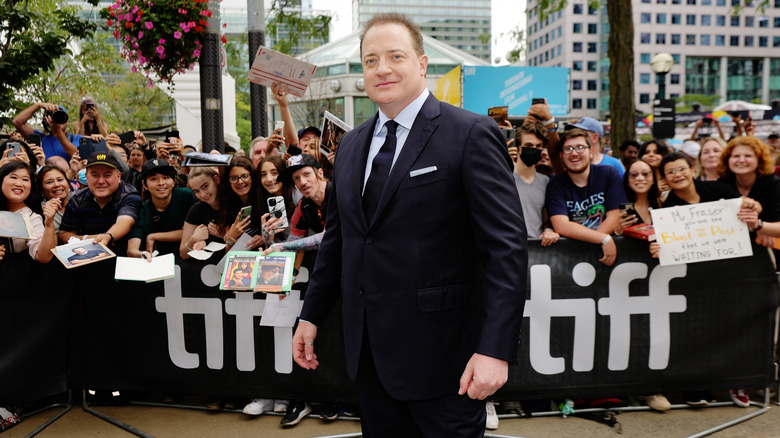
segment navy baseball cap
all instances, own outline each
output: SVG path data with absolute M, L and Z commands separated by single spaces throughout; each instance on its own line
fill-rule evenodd
M 157 158 L 150 160 L 146 161 L 142 166 L 142 180 L 146 180 L 149 173 L 153 172 L 157 173 L 166 174 L 174 178 L 177 176 L 177 172 L 175 168 L 169 164 L 168 160 Z
M 582 117 L 577 123 L 571 124 L 566 125 L 565 130 L 568 130 L 576 128 L 582 129 L 587 131 L 594 132 L 598 134 L 600 138 L 603 137 L 604 132 L 601 124 L 596 120 L 592 118 L 588 117 Z
M 321 137 L 321 131 L 317 128 L 313 126 L 309 126 L 301 129 L 298 132 L 298 137 L 299 141 L 300 139 L 305 133 L 310 132 L 315 134 L 318 138 Z
M 88 168 L 95 165 L 105 165 L 122 170 L 118 162 L 114 156 L 107 151 L 96 151 L 91 154 L 87 161 L 86 167 Z

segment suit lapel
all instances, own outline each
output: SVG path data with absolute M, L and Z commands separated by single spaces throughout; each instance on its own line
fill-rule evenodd
M 374 218 L 370 225 L 374 224 L 396 192 L 399 186 L 408 174 L 412 166 L 428 142 L 438 125 L 437 119 L 440 114 L 440 102 L 431 93 L 426 100 L 416 118 L 399 155 L 391 170 L 381 196 Z

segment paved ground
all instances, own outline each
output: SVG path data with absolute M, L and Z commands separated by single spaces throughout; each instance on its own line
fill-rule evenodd
M 95 407 L 100 411 L 156 437 L 279 437 L 284 438 L 319 437 L 360 433 L 359 422 L 352 420 L 339 420 L 327 423 L 317 418 L 306 418 L 293 428 L 284 429 L 279 426 L 280 416 L 268 415 L 253 417 L 230 411 L 219 412 L 200 410 L 129 405 L 118 407 Z M 564 419 L 559 416 L 524 418 L 501 418 L 499 430 L 487 431 L 494 435 L 518 437 L 575 437 L 579 438 L 602 437 L 684 437 L 693 435 L 744 415 L 759 411 L 761 407 L 740 408 L 732 406 L 698 409 L 676 409 L 663 413 L 647 411 L 622 412 L 617 415 L 622 431 L 622 435 L 614 428 L 589 420 L 573 417 Z M 130 437 L 135 436 L 103 420 L 86 412 L 78 405 L 38 435 L 43 438 L 96 437 Z M 780 406 L 772 404 L 766 413 L 712 435 L 716 437 L 780 437 Z M 56 413 L 54 408 L 26 419 L 19 425 L 2 434 L 2 438 L 24 437 Z

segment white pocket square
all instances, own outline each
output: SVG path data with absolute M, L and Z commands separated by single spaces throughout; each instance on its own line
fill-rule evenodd
M 410 171 L 410 177 L 414 177 L 433 172 L 437 170 L 437 166 L 431 166 L 424 168 Z

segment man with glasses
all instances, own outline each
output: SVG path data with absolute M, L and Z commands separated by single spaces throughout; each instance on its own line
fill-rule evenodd
M 610 267 L 615 262 L 617 251 L 611 236 L 619 222 L 619 204 L 627 201 L 621 179 L 616 169 L 610 166 L 591 165 L 592 145 L 587 131 L 575 128 L 565 131 L 561 136 L 561 149 L 560 156 L 566 172 L 556 177 L 548 184 L 546 198 L 547 209 L 555 232 L 562 236 L 601 245 L 604 255 L 598 260 Z

